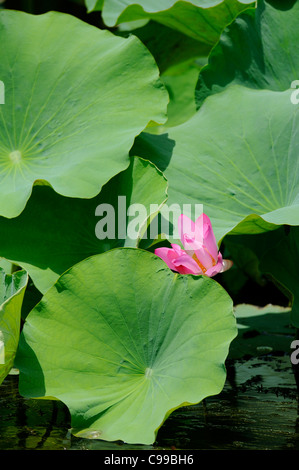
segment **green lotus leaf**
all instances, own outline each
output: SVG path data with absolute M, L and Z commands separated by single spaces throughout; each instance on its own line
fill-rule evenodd
M 155 205 L 159 207 L 164 203 L 167 197 L 167 182 L 161 172 L 154 167 L 150 162 L 137 158 L 132 160 L 129 168 L 112 178 L 103 188 L 100 194 L 91 199 L 66 198 L 55 193 L 51 187 L 43 185 L 36 185 L 24 211 L 17 217 L 11 220 L 0 216 L 0 252 L 3 257 L 14 262 L 27 270 L 38 289 L 43 292 L 49 289 L 63 272 L 83 259 L 119 246 L 137 246 L 140 238 L 146 228 L 147 220 L 155 215 Z
M 136 35 L 149 50 L 153 55 L 161 73 L 167 72 L 168 69 L 198 58 L 205 58 L 204 66 L 207 62 L 207 58 L 212 46 L 192 38 L 178 31 L 163 25 L 155 21 L 149 20 L 146 25 L 129 30 L 127 30 L 129 23 L 120 25 L 118 34 L 125 37 L 131 34 Z M 194 86 L 193 88 L 193 96 L 194 94 Z
M 9 373 L 13 366 L 19 340 L 20 331 L 21 311 L 24 295 L 28 280 L 28 274 L 24 271 L 18 271 L 13 274 L 6 274 L 4 270 L 0 267 L 0 385 Z
M 243 233 L 257 233 L 275 229 L 282 224 L 299 225 L 299 169 L 298 162 L 299 142 L 298 138 L 299 120 L 299 107 L 291 103 L 291 90 L 280 92 L 264 90 L 253 90 L 245 87 L 233 86 L 223 92 L 207 98 L 200 110 L 186 123 L 169 130 L 167 134 L 155 136 L 143 132 L 133 149 L 134 153 L 150 159 L 163 171 L 168 181 L 168 205 L 177 204 L 181 207 L 185 204 L 203 204 L 203 210 L 211 218 L 216 237 L 220 241 L 228 232 Z
M 160 133 L 165 132 L 165 129 L 174 127 L 185 122 L 195 114 L 196 110 L 196 106 L 194 96 L 194 90 L 200 68 L 200 66 L 196 61 L 192 60 L 169 68 L 161 77 L 165 85 L 170 97 L 168 108 L 168 119 L 165 124 L 157 127 Z
M 169 67 L 165 72 L 161 74 L 161 78 L 169 94 L 169 100 L 167 112 L 168 118 L 164 125 L 149 125 L 145 130 L 145 132 L 153 134 L 162 134 L 167 132 L 169 128 L 172 128 L 185 122 L 193 116 L 197 112 L 194 92 L 202 62 L 206 62 L 204 58 L 199 58 L 196 60 L 192 59 L 188 61 Z
M 206 97 L 210 95 L 221 91 L 230 84 L 238 84 L 252 88 L 282 91 L 289 89 L 293 80 L 298 80 L 299 72 L 299 58 L 297 53 L 298 41 L 299 2 L 292 0 L 258 0 L 256 10 L 250 9 L 242 13 L 223 32 L 218 43 L 210 55 L 208 64 L 200 73 L 196 89 L 196 96 L 197 106 L 200 107 Z
M 129 31 L 125 30 L 130 23 L 121 26 L 121 30 L 118 34 L 125 36 L 132 34 L 136 35 L 147 47 L 154 57 L 161 73 L 161 80 L 164 84 L 169 94 L 169 102 L 167 110 L 167 114 L 168 118 L 165 124 L 153 126 L 152 122 L 147 128 L 147 132 L 162 133 L 167 128 L 180 124 L 188 119 L 196 112 L 195 93 L 195 88 L 197 83 L 200 70 L 207 62 L 207 58 L 212 46 L 201 42 L 175 30 L 154 21 L 149 21 L 146 25 Z
M 224 364 L 230 343 L 237 333 L 231 298 L 217 282 L 209 278 L 177 275 L 167 268 L 162 260 L 153 254 L 142 250 L 130 248 L 119 248 L 83 261 L 64 273 L 27 318 L 21 337 L 17 365 L 20 371 L 20 392 L 27 397 L 55 397 L 66 404 L 72 416 L 72 432 L 78 436 L 103 439 L 109 441 L 122 440 L 129 443 L 153 444 L 158 429 L 171 412 L 180 406 L 197 403 L 207 396 L 220 393 L 224 385 L 226 374 Z
M 0 268 L 7 274 L 11 274 L 13 271 L 13 264 L 4 258 L 0 258 Z
M 88 11 L 90 12 L 96 10 L 102 10 L 103 5 L 104 1 L 105 0 L 85 0 L 85 3 Z
M 102 17 L 106 25 L 111 27 L 117 24 L 143 19 L 152 19 L 181 32 L 204 43 L 213 45 L 218 40 L 223 28 L 233 20 L 239 13 L 254 3 L 248 0 L 243 0 L 239 1 L 235 0 L 193 0 L 189 2 L 185 1 L 169 0 L 136 0 L 101 0 L 97 2 L 94 0 L 86 0 L 87 11 L 102 10 Z
M 146 127 L 149 121 L 164 122 L 168 99 L 168 95 L 159 79 L 159 72 L 154 60 L 143 44 L 134 36 L 126 39 L 115 36 L 108 31 L 102 31 L 69 15 L 53 12 L 37 16 L 15 11 L 4 10 L 0 12 L 0 42 L 5 53 L 0 63 L 0 76 L 5 86 L 5 105 L 0 105 L 0 214 L 6 217 L 16 217 L 23 210 L 37 180 L 46 180 L 57 193 L 70 197 L 87 198 L 95 197 L 106 182 L 129 165 L 128 153 L 136 136 Z

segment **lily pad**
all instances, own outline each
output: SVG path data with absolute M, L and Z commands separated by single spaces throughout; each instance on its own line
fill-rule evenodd
M 118 34 L 125 36 L 132 34 L 136 35 L 147 47 L 154 57 L 161 72 L 161 79 L 167 89 L 169 96 L 169 102 L 167 112 L 168 118 L 165 124 L 153 126 L 152 122 L 146 129 L 147 132 L 162 134 L 166 127 L 172 127 L 186 121 L 196 112 L 195 93 L 195 89 L 200 69 L 207 63 L 207 57 L 213 45 L 201 42 L 175 30 L 154 21 L 150 21 L 144 26 L 128 31 L 125 29 L 130 23 L 124 24 Z
M 275 229 L 284 224 L 299 225 L 299 168 L 298 164 L 299 142 L 298 136 L 299 122 L 299 108 L 291 103 L 291 90 L 280 92 L 265 90 L 255 90 L 235 85 L 216 95 L 208 97 L 201 108 L 191 119 L 159 136 L 142 133 L 134 147 L 134 153 L 152 160 L 164 173 L 169 183 L 168 196 L 168 205 L 174 204 L 203 204 L 203 210 L 210 217 L 217 240 L 221 240 L 228 232 L 241 233 L 258 233 Z
M 218 43 L 209 56 L 209 63 L 200 73 L 196 91 L 197 106 L 200 107 L 207 96 L 221 91 L 229 85 L 237 84 L 257 89 L 267 89 L 279 91 L 283 91 L 290 88 L 292 81 L 297 80 L 299 75 L 298 38 L 299 2 L 292 0 L 258 0 L 256 9 L 249 9 L 238 16 L 223 32 Z
M 90 438 L 97 438 L 109 441 L 121 440 L 131 443 L 152 444 L 158 429 L 171 412 L 181 406 L 200 402 L 206 396 L 218 394 L 223 388 L 226 376 L 224 364 L 230 343 L 236 334 L 236 326 L 231 299 L 222 287 L 211 278 L 176 275 L 167 268 L 161 259 L 146 251 L 130 248 L 119 248 L 90 258 L 81 262 L 62 275 L 27 318 L 21 337 L 17 365 L 20 370 L 20 392 L 27 397 L 54 397 L 65 403 L 69 408 L 72 418 L 72 431 L 75 435 Z
M 163 25 L 155 21 L 151 20 L 141 27 L 128 30 L 126 29 L 130 23 L 124 25 L 120 25 L 118 34 L 126 37 L 131 34 L 136 35 L 149 50 L 152 54 L 162 74 L 170 68 L 174 68 L 189 61 L 204 57 L 205 61 L 202 65 L 206 65 L 208 55 L 211 49 L 212 45 L 208 45 L 190 37 L 178 31 Z M 194 96 L 194 90 L 195 84 L 192 91 Z
M 194 60 L 192 60 L 169 68 L 161 77 L 165 85 L 170 97 L 168 108 L 168 119 L 166 123 L 156 127 L 159 133 L 167 132 L 167 129 L 181 124 L 191 118 L 196 112 L 196 106 L 194 96 L 194 90 L 201 64 Z
M 88 11 L 101 10 L 103 19 L 106 25 L 110 27 L 114 26 L 118 24 L 143 19 L 152 19 L 207 44 L 213 44 L 218 40 L 223 28 L 233 20 L 236 15 L 254 3 L 250 0 L 193 0 L 189 1 L 167 0 L 132 0 L 86 0 L 86 4 Z
M 138 158 L 132 158 L 129 168 L 112 178 L 103 188 L 100 194 L 90 199 L 67 198 L 59 195 L 50 187 L 45 185 L 36 185 L 24 211 L 18 217 L 11 219 L 0 217 L 0 255 L 26 269 L 38 289 L 44 293 L 53 285 L 61 274 L 75 264 L 86 258 L 119 246 L 137 246 L 149 219 L 155 215 L 155 206 L 160 207 L 167 198 L 167 182 L 162 173 L 149 162 Z
M 0 258 L 0 267 L 5 273 L 10 274 L 13 272 L 13 264 L 4 258 Z
M 6 274 L 4 270 L 0 267 L 0 385 L 13 367 L 19 340 L 20 331 L 21 311 L 24 295 L 28 280 L 28 274 L 24 271 L 18 271 L 13 274 Z
M 18 216 L 23 210 L 37 180 L 46 180 L 57 193 L 70 197 L 87 198 L 95 197 L 107 181 L 129 165 L 128 153 L 136 136 L 144 129 L 151 120 L 162 124 L 166 118 L 168 95 L 159 78 L 159 70 L 153 58 L 144 45 L 134 36 L 126 39 L 115 36 L 110 32 L 100 30 L 81 21 L 70 15 L 53 12 L 36 16 L 16 11 L 2 10 L 0 14 L 0 42 L 5 53 L 0 64 L 0 76 L 5 85 L 5 105 L 0 106 L 0 214 L 10 218 Z

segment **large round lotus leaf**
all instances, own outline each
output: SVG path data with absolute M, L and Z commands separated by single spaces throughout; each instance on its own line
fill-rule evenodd
M 207 98 L 200 110 L 188 121 L 160 136 L 143 135 L 138 139 L 133 153 L 152 159 L 164 172 L 169 184 L 168 195 L 168 205 L 175 204 L 203 204 L 203 210 L 211 218 L 216 237 L 219 241 L 223 236 L 234 229 L 235 233 L 256 233 L 277 228 L 278 224 L 299 225 L 299 167 L 298 163 L 299 145 L 299 107 L 291 103 L 291 90 L 280 92 L 264 90 L 255 90 L 233 85 L 223 92 Z
M 117 37 L 107 31 L 102 31 L 71 16 L 53 12 L 44 15 L 34 16 L 19 12 L 5 10 L 0 12 L 0 41 L 3 52 L 0 64 L 0 77 L 5 86 L 5 105 L 0 105 L 0 214 L 6 217 L 15 217 L 23 210 L 32 190 L 32 186 L 36 180 L 46 180 L 60 194 L 71 197 L 94 197 L 108 180 L 129 165 L 128 152 L 134 139 L 146 126 L 150 120 L 164 122 L 168 95 L 158 78 L 159 72 L 154 60 L 143 44 L 134 36 L 127 39 Z
M 290 88 L 291 82 L 299 78 L 298 34 L 299 10 L 299 2 L 292 0 L 258 0 L 256 10 L 250 9 L 243 13 L 224 30 L 217 45 L 213 50 L 209 58 L 209 64 L 202 70 L 197 84 L 196 97 L 198 108 L 208 95 L 219 92 L 230 84 L 240 84 L 252 88 L 282 91 Z
M 236 334 L 236 324 L 232 308 L 232 300 L 221 286 L 211 278 L 176 275 L 172 273 L 161 259 L 148 252 L 132 248 L 119 248 L 83 261 L 61 276 L 57 283 L 46 294 L 43 299 L 28 316 L 21 337 L 17 365 L 20 370 L 20 392 L 27 397 L 55 397 L 64 402 L 71 412 L 73 433 L 84 437 L 149 444 L 154 442 L 157 430 L 172 411 L 180 406 L 199 402 L 207 396 L 220 393 L 224 385 L 226 374 L 224 364 L 230 343 Z
M 253 4 L 252 0 L 192 0 L 188 1 L 168 0 L 127 0 L 86 0 L 87 11 L 102 10 L 102 17 L 107 26 L 112 26 L 121 23 L 142 19 L 152 19 L 181 32 L 204 43 L 213 44 L 218 40 L 223 28 L 233 20 L 235 16 L 248 7 L 249 4 Z
M 24 211 L 18 217 L 11 219 L 0 217 L 0 255 L 26 269 L 38 289 L 43 293 L 51 287 L 62 273 L 83 259 L 119 246 L 136 246 L 149 217 L 154 215 L 155 205 L 160 207 L 166 199 L 167 183 L 163 175 L 148 161 L 137 158 L 132 160 L 129 168 L 112 178 L 95 198 L 87 199 L 69 198 L 63 197 L 54 192 L 51 187 L 44 185 L 36 185 Z M 138 211 L 141 207 L 146 214 Z M 129 216 L 129 206 L 133 212 Z M 136 211 L 134 215 L 134 206 Z
M 24 271 L 18 271 L 13 274 L 6 274 L 4 270 L 0 267 L 0 385 L 13 366 L 19 340 L 20 331 L 21 311 L 24 295 L 28 280 L 28 274 Z

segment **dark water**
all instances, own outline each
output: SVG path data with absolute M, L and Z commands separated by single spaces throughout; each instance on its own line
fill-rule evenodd
M 68 409 L 61 403 L 57 401 L 23 399 L 18 392 L 18 375 L 9 375 L 0 387 L 0 450 L 63 450 L 76 450 L 87 449 L 91 450 L 168 449 L 193 449 L 201 450 L 208 449 L 299 450 L 299 425 L 297 421 L 297 390 L 288 355 L 275 357 L 269 356 L 237 361 L 228 366 L 228 379 L 221 395 L 207 398 L 205 403 L 179 409 L 172 414 L 160 429 L 154 446 L 141 446 L 75 438 L 69 431 L 70 421 Z

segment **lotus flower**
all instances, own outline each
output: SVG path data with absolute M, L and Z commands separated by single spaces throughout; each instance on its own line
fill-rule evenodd
M 221 253 L 218 251 L 218 247 L 209 217 L 203 213 L 194 223 L 189 217 L 182 214 L 179 218 L 178 223 L 178 227 L 181 241 L 184 248 L 183 250 L 178 244 L 171 244 L 172 248 L 157 248 L 154 253 L 161 258 L 168 266 L 172 270 L 183 274 L 204 275 L 211 277 L 230 268 L 233 262 L 227 260 L 223 260 Z

